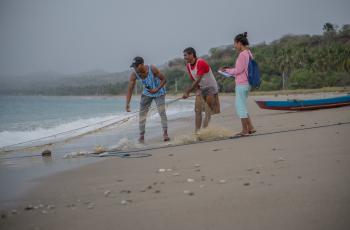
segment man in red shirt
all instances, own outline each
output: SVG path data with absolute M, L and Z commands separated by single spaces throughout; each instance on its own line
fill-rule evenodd
M 184 58 L 187 63 L 186 67 L 189 73 L 190 77 L 193 82 L 192 86 L 183 93 L 183 99 L 188 98 L 190 93 L 194 90 L 196 94 L 195 105 L 195 123 L 196 121 L 195 128 L 196 133 L 201 127 L 206 128 L 208 125 L 212 114 L 216 114 L 220 113 L 220 105 L 218 95 L 218 86 L 216 80 L 208 63 L 203 59 L 197 58 L 195 49 L 191 47 L 187 47 L 183 52 L 184 54 Z M 202 126 L 202 114 L 203 110 L 205 113 L 205 117 Z

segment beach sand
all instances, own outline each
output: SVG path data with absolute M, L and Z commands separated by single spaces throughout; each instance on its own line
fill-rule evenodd
M 253 99 L 274 98 L 273 96 L 249 97 L 249 109 L 253 123 L 258 131 L 255 136 L 146 151 L 153 156 L 141 158 L 131 158 L 109 157 L 102 161 L 40 179 L 37 186 L 24 196 L 1 207 L 0 229 L 175 229 L 271 229 L 350 229 L 350 124 L 331 125 L 341 122 L 350 122 L 350 107 L 304 112 L 293 112 L 261 110 L 255 105 Z M 214 136 L 219 133 L 232 134 L 240 132 L 240 122 L 234 113 L 234 97 L 224 96 L 221 101 L 228 104 L 219 115 L 213 117 L 208 135 Z M 193 131 L 194 120 L 192 116 L 169 123 L 171 138 L 178 143 L 187 143 Z M 176 122 L 187 123 L 176 131 Z M 299 98 L 316 97 L 321 95 L 299 95 Z M 275 99 L 283 99 L 288 96 L 280 96 Z

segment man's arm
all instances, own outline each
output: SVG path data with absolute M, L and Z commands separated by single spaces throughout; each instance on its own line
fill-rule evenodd
M 195 89 L 197 89 L 199 84 L 201 80 L 203 75 L 202 76 L 198 76 L 197 80 L 193 82 L 190 88 L 186 90 L 183 96 L 184 99 L 189 97 L 189 94 Z
M 161 81 L 159 86 L 157 88 L 153 89 L 149 89 L 148 91 L 153 94 L 154 93 L 158 92 L 161 88 L 165 86 L 166 82 L 166 78 L 162 72 L 156 67 L 152 65 L 151 64 L 151 69 L 155 77 L 158 77 L 160 80 Z
M 136 84 L 136 76 L 134 72 L 130 75 L 129 85 L 128 83 L 128 88 L 126 96 L 126 106 L 125 108 L 127 112 L 131 112 L 130 107 L 130 100 L 131 102 L 132 93 Z
M 198 60 L 197 67 L 198 69 L 196 79 L 193 83 L 191 87 L 187 90 L 185 92 L 183 95 L 183 99 L 184 99 L 188 98 L 190 93 L 194 90 L 198 88 L 199 84 L 202 79 L 202 78 L 205 74 L 209 72 L 210 68 L 207 62 L 203 60 Z M 188 70 L 190 71 L 189 68 Z

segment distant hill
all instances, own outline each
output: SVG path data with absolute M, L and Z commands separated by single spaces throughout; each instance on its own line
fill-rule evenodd
M 1 76 L 0 79 L 1 83 L 0 94 L 41 94 L 42 91 L 48 92 L 51 89 L 75 88 L 96 87 L 108 85 L 112 85 L 127 81 L 130 75 L 130 71 L 126 71 L 115 73 L 111 73 L 101 70 L 94 70 L 88 72 L 80 73 L 76 74 L 66 75 L 60 73 L 47 71 L 45 72 L 38 72 L 29 74 L 22 76 Z M 72 92 L 74 93 L 74 89 Z
M 262 84 L 259 90 L 263 91 L 287 89 L 296 89 L 315 88 L 350 85 L 350 24 L 343 25 L 340 29 L 335 25 L 327 22 L 323 28 L 323 35 L 286 35 L 268 44 L 264 43 L 254 45 L 250 47 L 260 67 L 262 78 Z M 0 77 L 1 84 L 0 89 L 0 94 L 69 95 L 106 95 L 122 94 L 126 93 L 130 71 L 111 73 L 101 70 L 95 70 L 83 73 L 66 75 L 54 72 L 46 72 L 34 73 L 24 76 L 4 76 Z M 216 73 L 219 68 L 225 66 L 233 66 L 238 54 L 232 49 L 232 45 L 224 45 L 210 49 L 208 55 L 203 56 L 209 63 L 219 84 L 220 92 L 234 92 L 235 86 L 233 79 L 223 78 Z M 167 91 L 171 93 L 180 92 L 191 84 L 182 58 L 176 58 L 163 65 L 159 65 L 167 78 Z M 142 86 L 138 85 L 139 93 Z

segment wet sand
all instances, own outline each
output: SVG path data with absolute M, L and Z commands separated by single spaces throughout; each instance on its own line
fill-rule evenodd
M 10 203 L 2 204 L 0 225 L 0 229 L 170 229 L 349 229 L 350 223 L 348 216 L 350 212 L 350 124 L 332 125 L 341 122 L 350 122 L 350 107 L 306 112 L 292 112 L 261 110 L 254 104 L 253 99 L 274 98 L 272 95 L 262 97 L 250 97 L 249 110 L 254 124 L 259 133 L 255 136 L 146 151 L 153 156 L 142 158 L 131 158 L 109 157 L 102 161 L 40 179 L 37 186 L 22 197 Z M 233 134 L 240 131 L 240 123 L 234 114 L 233 97 L 226 96 L 221 99 L 232 106 L 224 108 L 222 113 L 213 117 L 211 124 L 214 128 L 212 134 L 217 134 L 217 130 L 224 130 Z M 177 122 L 184 122 L 188 125 L 170 132 L 172 138 L 180 141 L 192 135 L 194 118 L 174 120 L 169 127 L 176 127 Z M 301 95 L 297 98 L 318 97 L 323 95 Z M 283 96 L 275 99 L 287 98 Z M 297 130 L 286 132 L 278 131 Z

